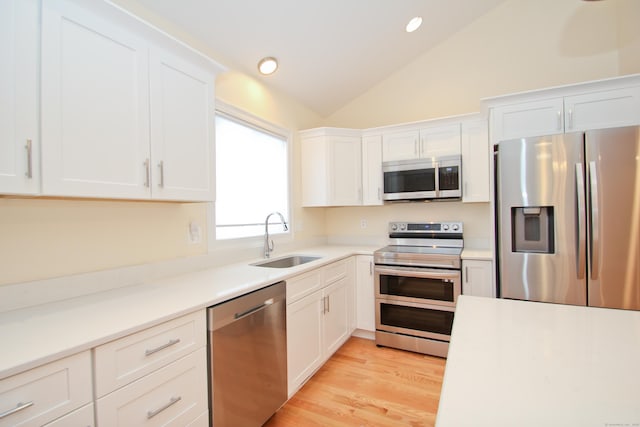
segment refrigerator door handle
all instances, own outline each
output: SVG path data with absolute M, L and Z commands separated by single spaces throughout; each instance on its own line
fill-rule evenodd
M 586 227 L 585 223 L 586 217 L 585 190 L 584 178 L 582 164 L 580 163 L 575 165 L 576 192 L 577 214 L 577 222 L 578 226 L 577 235 L 577 279 L 584 279 L 586 268 Z
M 596 163 L 594 160 L 589 163 L 590 197 L 591 219 L 591 258 L 590 262 L 591 274 L 591 279 L 596 280 L 599 274 L 598 270 L 600 254 L 600 241 L 599 218 L 599 212 L 598 181 Z

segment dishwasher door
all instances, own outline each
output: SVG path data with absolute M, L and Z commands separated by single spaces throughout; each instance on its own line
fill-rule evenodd
M 208 317 L 210 410 L 211 424 L 216 427 L 257 427 L 262 425 L 287 401 L 286 297 L 285 282 L 281 282 L 229 301 L 209 308 L 207 313 Z

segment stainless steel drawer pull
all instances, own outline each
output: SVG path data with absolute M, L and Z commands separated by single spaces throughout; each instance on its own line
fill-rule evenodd
M 27 170 L 25 174 L 27 178 L 33 178 L 33 174 L 32 149 L 32 140 L 28 139 L 26 142 L 25 148 L 27 152 Z
M 35 402 L 31 401 L 30 402 L 24 403 L 19 402 L 16 406 L 15 408 L 11 409 L 0 414 L 0 419 L 4 418 L 11 415 L 28 408 L 32 406 Z
M 179 397 L 172 397 L 169 402 L 164 405 L 161 407 L 155 410 L 149 411 L 147 413 L 147 419 L 150 419 L 167 409 L 178 402 L 182 399 L 181 396 L 177 396 Z
M 159 185 L 160 187 L 164 187 L 164 161 L 160 161 L 158 165 L 160 172 L 160 181 Z
M 167 342 L 167 343 L 153 349 L 150 349 L 145 351 L 145 355 L 148 356 L 174 345 L 180 342 L 180 339 L 172 339 Z

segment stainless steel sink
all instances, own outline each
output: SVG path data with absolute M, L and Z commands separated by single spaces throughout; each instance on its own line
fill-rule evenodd
M 272 268 L 287 268 L 296 266 L 310 262 L 322 258 L 317 256 L 299 255 L 292 255 L 284 257 L 271 260 L 266 260 L 251 264 L 251 265 L 256 266 Z

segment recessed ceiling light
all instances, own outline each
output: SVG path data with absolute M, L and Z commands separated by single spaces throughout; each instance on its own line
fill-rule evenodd
M 416 30 L 420 27 L 422 23 L 422 18 L 419 16 L 415 16 L 417 17 L 412 18 L 406 26 L 406 31 L 410 33 L 415 31 Z
M 261 74 L 265 75 L 269 75 L 273 73 L 277 70 L 278 66 L 277 60 L 275 58 L 271 57 L 266 57 L 259 61 L 258 66 L 258 68 Z

